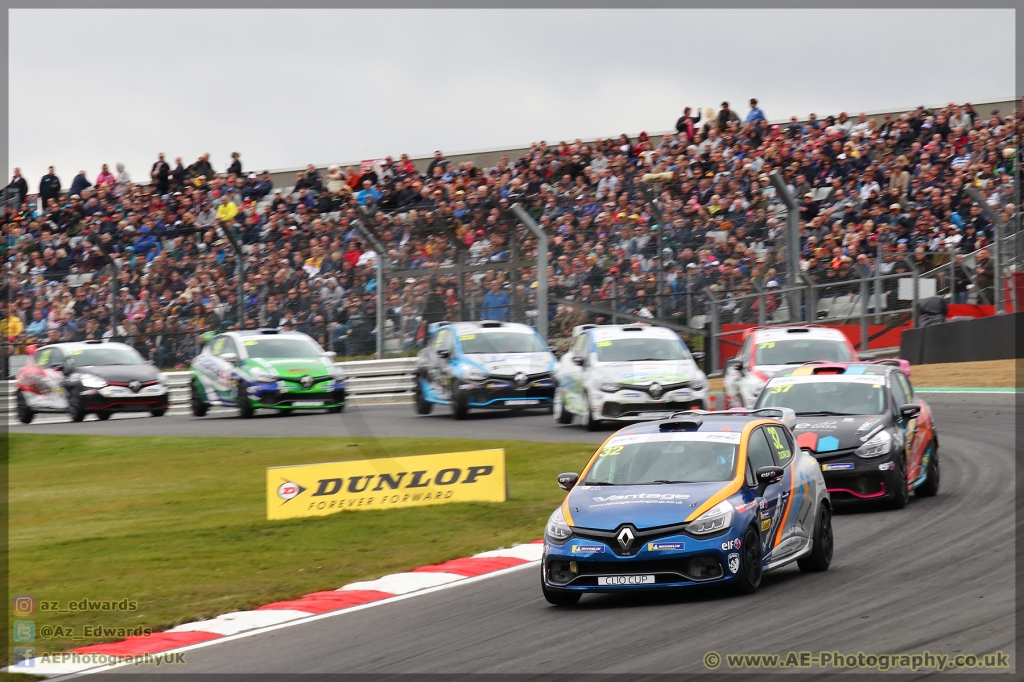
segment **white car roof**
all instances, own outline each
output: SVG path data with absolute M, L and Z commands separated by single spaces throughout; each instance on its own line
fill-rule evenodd
M 667 328 L 647 325 L 629 324 L 631 325 L 603 325 L 587 330 L 594 340 L 606 340 L 622 338 L 634 338 L 638 337 L 671 339 L 680 340 L 679 336 L 673 331 Z
M 845 340 L 845 334 L 836 329 L 824 327 L 783 327 L 776 329 L 763 329 L 755 330 L 752 334 L 756 342 L 790 339 L 813 339 L 836 340 Z M 794 329 L 799 329 L 807 331 L 789 331 Z

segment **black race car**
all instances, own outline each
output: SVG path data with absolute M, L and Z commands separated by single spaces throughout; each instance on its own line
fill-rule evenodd
M 843 363 L 822 362 L 787 368 L 772 377 L 758 399 L 756 408 L 783 407 L 794 409 L 797 418 L 793 428 L 798 447 L 809 452 L 818 460 L 833 503 L 881 500 L 895 508 L 902 508 L 908 501 L 910 492 L 926 497 L 938 494 L 940 480 L 939 441 L 933 415 L 927 403 L 915 394 L 909 379 L 910 364 L 903 360 L 885 360 L 873 362 Z
M 16 381 L 16 401 L 19 420 L 29 424 L 36 413 L 65 412 L 75 421 L 82 421 L 88 413 L 95 413 L 100 420 L 108 419 L 114 412 L 148 412 L 154 416 L 162 416 L 169 407 L 169 393 L 166 378 L 156 367 L 144 360 L 134 348 L 125 344 L 95 341 L 52 344 L 40 348 L 32 355 L 32 361 L 17 374 Z

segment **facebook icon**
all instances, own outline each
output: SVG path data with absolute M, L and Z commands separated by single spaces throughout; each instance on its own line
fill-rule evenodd
M 13 656 L 14 666 L 24 668 L 34 667 L 35 661 L 35 648 L 31 646 L 22 646 L 14 648 Z

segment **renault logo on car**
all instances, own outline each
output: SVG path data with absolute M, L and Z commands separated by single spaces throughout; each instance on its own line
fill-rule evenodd
M 131 391 L 136 393 L 140 390 L 141 386 L 141 382 L 137 380 L 129 382 L 128 386 Z
M 627 527 L 621 530 L 616 537 L 617 540 L 623 550 L 628 551 L 634 541 L 635 537 L 632 531 Z
M 308 389 L 312 386 L 313 382 L 312 376 L 305 375 L 300 378 L 300 383 L 304 389 Z
M 516 386 L 522 388 L 527 382 L 527 377 L 524 373 L 519 373 L 515 375 L 514 380 Z
M 650 384 L 649 389 L 650 395 L 655 399 L 659 399 L 664 391 L 662 387 L 659 383 L 655 382 Z

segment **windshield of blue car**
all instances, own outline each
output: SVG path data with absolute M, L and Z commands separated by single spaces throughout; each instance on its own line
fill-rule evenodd
M 316 357 L 320 355 L 321 351 L 312 341 L 299 338 L 261 338 L 245 340 L 244 344 L 246 352 L 249 358 L 275 359 L 291 359 Z
M 587 474 L 584 485 L 649 485 L 676 483 L 699 483 L 731 480 L 735 474 L 738 442 L 697 439 L 681 439 L 677 436 L 670 439 L 615 445 L 613 439 L 598 453 L 596 461 Z
M 775 341 L 766 341 L 756 344 L 754 359 L 754 365 L 775 365 L 798 364 L 811 361 L 851 362 L 857 360 L 852 355 L 846 343 L 841 340 L 793 338 Z
M 458 338 L 464 354 L 506 354 L 547 352 L 547 348 L 535 334 L 529 333 L 500 331 L 486 332 L 477 331 L 459 334 Z
M 595 342 L 598 362 L 608 363 L 644 361 L 665 361 L 684 360 L 689 358 L 686 348 L 679 340 L 645 337 L 599 340 Z
M 69 352 L 70 357 L 76 366 L 138 365 L 145 364 L 145 361 L 139 353 L 130 347 L 108 347 L 98 346 L 94 348 L 76 349 Z
M 798 416 L 819 414 L 856 416 L 863 415 L 878 415 L 886 412 L 886 398 L 884 378 L 879 376 L 876 382 L 869 381 L 818 380 L 796 383 L 769 384 L 764 390 L 757 407 L 785 407 L 793 409 Z

